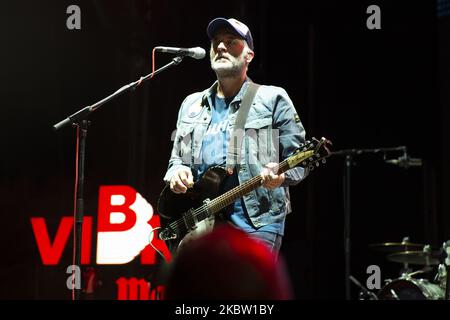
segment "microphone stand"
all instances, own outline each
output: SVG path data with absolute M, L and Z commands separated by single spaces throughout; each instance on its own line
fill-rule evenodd
M 133 89 L 133 90 L 143 82 L 151 78 L 155 75 L 174 65 L 178 65 L 182 61 L 183 57 L 177 56 L 169 63 L 140 79 L 122 87 L 112 94 L 92 105 L 83 108 L 53 126 L 55 131 L 67 126 L 70 124 L 74 127 L 79 127 L 81 133 L 79 143 L 77 143 L 76 149 L 78 168 L 78 173 L 76 193 L 75 224 L 75 239 L 76 239 L 74 251 L 75 251 L 75 265 L 81 269 L 81 240 L 82 226 L 84 214 L 84 191 L 85 151 L 88 125 L 89 126 L 91 122 L 84 119 L 91 113 L 107 102 L 129 90 Z M 81 288 L 75 288 L 75 300 L 80 300 L 81 296 Z
M 171 62 L 144 77 L 141 77 L 140 79 L 122 87 L 115 92 L 109 96 L 101 100 L 90 106 L 88 106 L 80 110 L 63 120 L 53 126 L 54 130 L 57 130 L 70 124 L 78 123 L 82 119 L 87 117 L 90 113 L 98 109 L 102 105 L 125 92 L 131 89 L 134 89 L 143 82 L 151 78 L 155 75 L 174 65 L 178 65 L 182 61 L 183 57 L 179 56 L 173 58 Z
M 351 201 L 351 168 L 354 163 L 354 156 L 365 154 L 371 154 L 384 153 L 392 151 L 402 151 L 407 148 L 403 146 L 398 147 L 369 149 L 346 149 L 333 152 L 329 155 L 335 155 L 344 156 L 345 158 L 344 166 L 343 183 L 344 230 L 344 242 L 345 264 L 345 292 L 346 300 L 351 300 L 351 291 L 350 280 L 352 280 L 351 275 L 351 242 L 350 233 Z

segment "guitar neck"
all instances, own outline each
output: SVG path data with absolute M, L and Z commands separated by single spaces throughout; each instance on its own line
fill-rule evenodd
M 233 203 L 238 199 L 249 193 L 257 188 L 261 185 L 262 175 L 258 175 L 238 186 L 230 190 L 218 197 L 208 202 L 208 214 L 214 214 Z M 278 164 L 278 170 L 276 170 L 276 174 L 281 174 L 289 169 L 289 165 L 287 159 Z

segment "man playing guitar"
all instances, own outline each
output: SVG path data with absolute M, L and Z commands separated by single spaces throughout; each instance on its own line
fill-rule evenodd
M 209 169 L 218 166 L 227 167 L 227 178 L 222 185 L 224 192 L 261 174 L 260 186 L 239 198 L 227 208 L 224 218 L 253 237 L 258 238 L 268 245 L 274 254 L 278 254 L 284 232 L 285 217 L 291 210 L 289 192 L 289 187 L 298 184 L 307 174 L 307 168 L 295 167 L 277 175 L 277 163 L 287 158 L 305 143 L 305 131 L 294 106 L 286 91 L 280 87 L 264 85 L 254 85 L 247 75 L 248 67 L 255 55 L 252 36 L 248 27 L 236 19 L 216 18 L 210 22 L 207 28 L 207 35 L 211 41 L 210 52 L 211 69 L 216 73 L 217 80 L 210 88 L 187 96 L 181 105 L 177 122 L 177 130 L 167 172 L 164 179 L 173 193 L 181 195 L 193 188 L 194 182 L 202 178 Z M 245 134 L 237 151 L 238 162 L 230 164 L 229 149 L 230 137 L 237 121 L 242 121 Z M 243 120 L 239 120 L 239 110 L 246 99 L 252 102 Z M 253 86 L 252 98 L 245 98 L 246 93 Z M 252 135 L 247 132 L 258 133 Z

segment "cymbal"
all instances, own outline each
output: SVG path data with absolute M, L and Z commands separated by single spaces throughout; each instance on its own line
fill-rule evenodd
M 375 250 L 385 252 L 401 252 L 415 250 L 420 250 L 426 245 L 422 244 L 407 242 L 385 242 L 387 243 L 383 243 L 371 244 L 368 246 Z
M 422 251 L 405 251 L 403 252 L 399 252 L 388 255 L 387 259 L 393 262 L 404 263 L 419 265 L 439 265 L 438 253 L 430 253 Z

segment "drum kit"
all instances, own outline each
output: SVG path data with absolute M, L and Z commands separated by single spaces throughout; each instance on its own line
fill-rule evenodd
M 368 299 L 375 300 L 449 300 L 449 283 L 447 273 L 450 269 L 450 241 L 445 242 L 440 250 L 436 250 L 427 245 L 409 242 L 409 238 L 405 237 L 401 242 L 391 242 L 371 244 L 370 249 L 385 253 L 388 261 L 402 264 L 399 278 L 392 280 L 386 280 L 384 285 L 375 296 L 373 293 Z M 411 265 L 422 267 L 415 272 L 411 267 Z M 425 274 L 432 275 L 428 279 L 424 276 Z

